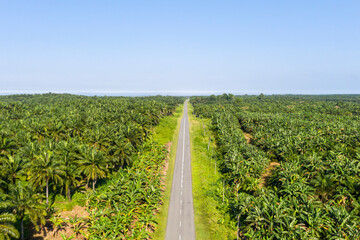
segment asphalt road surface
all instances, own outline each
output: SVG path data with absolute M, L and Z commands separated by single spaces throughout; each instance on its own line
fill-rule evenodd
M 195 240 L 195 234 L 194 214 L 193 201 L 192 188 L 191 167 L 190 148 L 189 127 L 187 109 L 187 100 L 184 105 L 184 112 L 180 128 L 175 164 L 169 207 L 165 240 Z

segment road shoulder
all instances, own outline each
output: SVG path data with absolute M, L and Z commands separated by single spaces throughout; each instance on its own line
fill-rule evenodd
M 229 217 L 221 214 L 217 207 L 218 203 L 211 197 L 211 192 L 215 192 L 219 187 L 220 174 L 215 169 L 215 160 L 212 156 L 213 141 L 211 141 L 208 151 L 209 139 L 209 135 L 213 140 L 214 137 L 209 129 L 210 123 L 210 119 L 196 119 L 192 112 L 192 105 L 189 104 L 188 111 L 190 127 L 191 160 L 192 172 L 193 195 L 196 232 L 197 239 L 215 240 L 222 239 L 236 239 L 236 231 L 235 227 L 231 227 Z
M 166 143 L 171 142 L 170 151 L 168 161 L 168 168 L 165 176 L 164 177 L 164 184 L 163 203 L 157 215 L 158 221 L 154 234 L 153 239 L 157 240 L 161 240 L 165 239 L 168 211 L 170 199 L 174 168 L 177 149 L 179 132 L 180 128 L 181 122 L 183 115 L 184 104 L 182 104 L 177 107 L 175 114 L 162 126 L 160 122 L 160 127 L 154 130 L 158 133 L 155 134 L 155 138 L 165 144 Z M 160 132 L 168 132 L 165 134 Z M 169 130 L 172 132 L 169 134 Z

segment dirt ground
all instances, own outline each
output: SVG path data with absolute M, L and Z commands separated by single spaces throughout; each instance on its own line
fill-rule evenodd
M 75 237 L 72 239 L 78 239 L 80 240 L 87 239 L 79 233 L 78 236 L 75 236 L 75 233 L 71 224 L 67 222 L 68 220 L 76 218 L 81 218 L 82 220 L 86 220 L 89 215 L 85 207 L 77 206 L 76 206 L 70 211 L 65 211 L 61 212 L 56 216 L 63 221 L 62 226 L 61 228 L 55 229 L 53 228 L 55 228 L 53 224 L 50 220 L 47 220 L 47 221 L 44 228 L 40 229 L 40 231 L 34 233 L 32 238 L 30 239 L 37 240 L 61 240 L 63 239 L 62 234 L 68 238 L 71 236 Z M 85 232 L 86 233 L 86 229 L 83 229 Z
M 244 131 L 244 136 L 248 144 L 250 144 L 252 139 L 252 137 L 249 133 L 245 133 Z
M 268 166 L 265 171 L 262 175 L 260 179 L 259 189 L 260 187 L 260 189 L 264 187 L 268 178 L 271 176 L 273 170 L 278 166 L 280 166 L 280 163 L 276 162 L 271 162 Z

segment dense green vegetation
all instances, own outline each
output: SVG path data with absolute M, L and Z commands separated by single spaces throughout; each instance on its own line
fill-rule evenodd
M 208 119 L 199 119 L 191 114 L 193 108 L 190 104 L 188 112 L 189 112 L 191 151 L 192 186 L 193 190 L 193 195 L 196 239 L 217 240 L 234 239 L 236 233 L 235 226 L 232 226 L 229 218 L 229 214 L 223 214 L 217 207 L 217 203 L 213 196 L 218 191 L 217 190 L 222 188 L 221 176 L 216 165 L 214 155 L 214 142 L 210 140 L 215 138 L 209 128 L 212 122 Z
M 150 142 L 146 142 L 143 147 L 142 151 L 134 162 L 133 167 L 125 169 L 116 173 L 105 185 L 100 186 L 99 193 L 89 196 L 89 208 L 91 209 L 90 218 L 90 239 L 117 239 L 121 238 L 128 239 L 148 239 L 150 235 L 153 231 L 156 220 L 155 212 L 159 206 L 161 198 L 160 180 L 162 172 L 163 162 L 166 156 L 166 151 L 164 147 Z
M 161 168 L 166 154 L 165 147 L 152 140 L 152 128 L 157 125 L 162 117 L 172 115 L 177 105 L 183 102 L 184 98 L 159 96 L 134 98 L 122 97 L 92 97 L 51 94 L 42 95 L 17 95 L 0 97 L 0 164 L 1 168 L 0 179 L 0 219 L 1 223 L 0 236 L 17 238 L 20 234 L 22 239 L 27 235 L 25 226 L 33 224 L 37 230 L 56 210 L 56 201 L 59 197 L 71 202 L 73 197 L 77 196 L 74 204 L 85 204 L 90 214 L 89 220 L 82 224 L 75 222 L 76 234 L 84 234 L 89 239 L 118 238 L 146 238 L 151 231 L 155 220 L 153 214 L 161 200 L 160 187 Z M 19 232 L 13 227 L 19 225 Z M 80 225 L 88 230 L 80 230 Z
M 355 95 L 313 96 L 235 96 L 225 94 L 221 96 L 191 97 L 195 115 L 212 119 L 213 129 L 216 135 L 217 153 L 226 190 L 223 197 L 219 190 L 216 196 L 219 209 L 231 215 L 238 229 L 238 237 L 246 239 L 360 239 L 360 233 L 360 119 L 360 96 Z

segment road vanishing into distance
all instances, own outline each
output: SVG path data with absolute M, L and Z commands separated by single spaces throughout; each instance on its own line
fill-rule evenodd
M 174 170 L 171 194 L 168 213 L 166 233 L 166 240 L 195 240 L 194 208 L 193 207 L 192 182 L 191 171 L 190 143 L 189 132 L 189 125 L 187 109 L 188 99 L 184 105 L 184 113 L 181 122 Z

